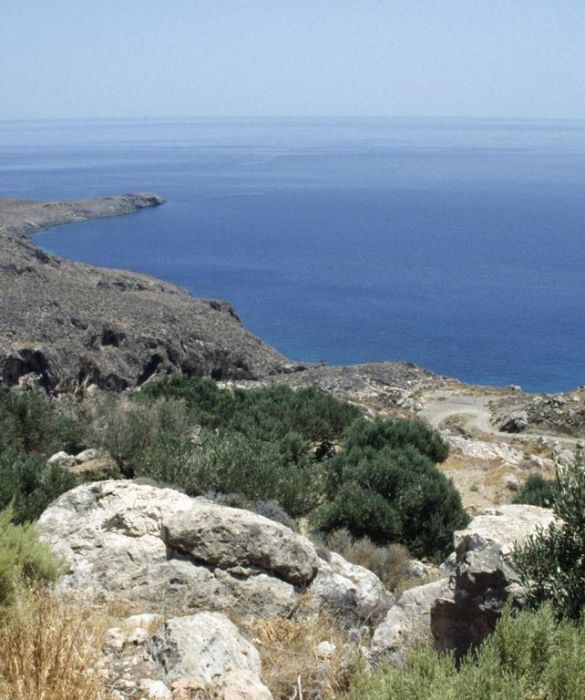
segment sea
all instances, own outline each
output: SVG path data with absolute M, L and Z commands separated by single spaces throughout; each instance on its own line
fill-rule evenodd
M 67 199 L 145 191 L 157 192 L 168 200 L 164 206 L 128 216 L 56 228 L 35 237 L 45 251 L 95 265 L 130 269 L 160 277 L 187 288 L 194 296 L 229 300 L 250 330 L 293 360 L 345 364 L 384 360 L 405 360 L 469 382 L 499 386 L 517 383 L 526 390 L 556 392 L 585 384 L 585 121 L 540 121 L 343 118 L 199 119 L 179 120 L 0 122 L 0 195 L 34 199 Z

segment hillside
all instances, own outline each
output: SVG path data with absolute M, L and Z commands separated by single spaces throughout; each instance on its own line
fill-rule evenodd
M 194 299 L 184 290 L 144 275 L 97 268 L 68 261 L 42 252 L 29 235 L 49 227 L 91 219 L 129 214 L 143 208 L 161 205 L 164 200 L 156 195 L 142 194 L 66 202 L 33 202 L 0 198 L 0 374 L 3 383 L 14 386 L 23 375 L 33 372 L 41 376 L 41 382 L 46 389 L 59 392 L 72 390 L 85 382 L 106 389 L 119 390 L 142 383 L 158 370 L 170 369 L 222 379 L 230 378 L 251 379 L 291 369 L 287 360 L 244 329 L 231 305 L 218 301 Z

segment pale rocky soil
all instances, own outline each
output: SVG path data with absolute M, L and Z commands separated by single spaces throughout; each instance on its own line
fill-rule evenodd
M 448 459 L 440 468 L 451 478 L 461 494 L 464 504 L 473 515 L 479 513 L 485 508 L 510 502 L 519 487 L 531 473 L 537 472 L 548 478 L 554 478 L 556 465 L 569 458 L 580 444 L 580 434 L 585 441 L 585 430 L 583 426 L 575 430 L 559 418 L 556 425 L 537 423 L 529 419 L 526 429 L 518 433 L 504 432 L 500 427 L 505 417 L 528 406 L 548 402 L 548 397 L 541 395 L 529 395 L 515 389 L 498 389 L 468 386 L 420 393 L 419 400 L 423 407 L 420 416 L 434 427 L 440 430 L 451 445 L 451 453 Z M 561 399 L 572 406 L 577 403 L 570 399 L 575 392 Z

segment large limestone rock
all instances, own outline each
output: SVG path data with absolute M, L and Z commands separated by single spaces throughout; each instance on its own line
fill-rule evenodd
M 521 603 L 526 593 L 514 568 L 512 557 L 515 542 L 520 542 L 533 533 L 540 527 L 546 528 L 554 518 L 550 510 L 528 505 L 505 505 L 474 518 L 466 529 L 455 533 L 455 568 L 450 578 L 448 588 L 433 603 L 431 611 L 431 628 L 438 648 L 454 650 L 459 656 L 481 642 L 493 630 L 507 598 Z
M 239 671 L 248 671 L 259 677 L 261 672 L 261 661 L 257 649 L 241 635 L 236 626 L 222 614 L 211 612 L 201 612 L 192 616 L 172 618 L 160 628 L 150 641 L 149 648 L 150 655 L 160 666 L 168 683 L 183 678 L 192 678 L 208 683 L 216 683 L 225 677 L 228 672 Z
M 524 431 L 528 426 L 529 421 L 527 412 L 521 409 L 520 411 L 516 411 L 506 416 L 501 423 L 500 428 L 503 431 L 511 433 L 518 433 Z
M 163 524 L 163 536 L 167 545 L 197 560 L 206 562 L 221 569 L 234 570 L 257 569 L 271 572 L 290 583 L 303 585 L 314 579 L 318 564 L 315 550 L 307 540 L 298 536 L 288 528 L 249 511 L 225 507 L 219 507 L 215 504 L 200 504 L 195 508 L 170 514 Z
M 403 593 L 395 605 L 391 607 L 382 621 L 377 627 L 373 635 L 370 654 L 373 661 L 383 658 L 395 664 L 403 664 L 406 659 L 407 652 L 417 644 L 431 641 L 430 620 L 431 608 L 437 599 L 447 593 L 448 587 L 448 578 L 443 578 L 408 590 Z
M 352 617 L 356 617 L 360 620 L 371 622 L 383 615 L 394 601 L 394 596 L 387 592 L 380 580 L 366 568 L 350 563 L 338 554 L 331 551 L 329 562 L 321 562 L 319 571 L 309 590 L 312 594 L 312 604 L 315 609 L 325 608 L 334 613 L 345 615 L 350 622 Z
M 310 613 L 316 612 L 342 588 L 353 604 L 363 614 L 380 606 L 388 599 L 388 593 L 374 575 L 334 555 L 333 566 L 320 559 L 312 542 L 283 525 L 253 513 L 191 498 L 174 490 L 153 487 L 129 481 L 104 481 L 82 485 L 63 495 L 46 510 L 38 524 L 40 535 L 68 564 L 69 570 L 62 580 L 61 586 L 144 603 L 151 610 L 174 608 L 187 611 L 200 609 L 233 610 L 244 616 L 266 618 L 292 615 L 299 605 L 300 596 L 308 590 L 313 605 L 305 606 Z

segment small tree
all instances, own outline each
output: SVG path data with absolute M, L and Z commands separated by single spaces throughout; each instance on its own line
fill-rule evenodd
M 579 452 L 574 465 L 563 467 L 558 474 L 558 486 L 553 508 L 556 519 L 547 529 L 542 529 L 515 548 L 515 559 L 517 567 L 525 583 L 530 585 L 532 602 L 550 601 L 557 615 L 577 619 L 585 608 L 585 460 L 583 454 Z

